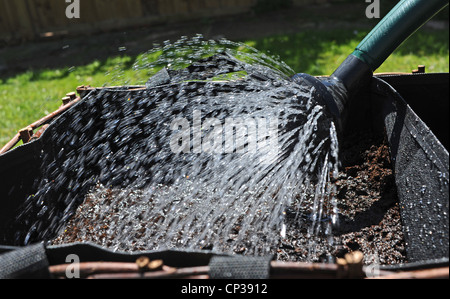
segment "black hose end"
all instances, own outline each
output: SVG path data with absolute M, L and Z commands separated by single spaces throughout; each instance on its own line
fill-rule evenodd
M 328 77 L 319 78 L 303 73 L 293 75 L 292 80 L 301 86 L 307 89 L 314 88 L 311 95 L 315 100 L 327 108 L 328 111 L 332 116 L 335 121 L 338 130 L 342 129 L 343 123 L 343 114 L 346 101 L 346 91 L 343 85 L 338 80 Z
M 359 91 L 368 87 L 373 76 L 373 73 L 370 67 L 364 62 L 355 56 L 350 54 L 344 61 L 334 72 L 330 77 L 336 80 L 341 82 L 347 90 L 347 97 L 350 98 Z
M 345 123 L 347 108 L 352 97 L 361 90 L 368 88 L 373 75 L 371 68 L 363 61 L 353 55 L 349 55 L 330 77 L 315 77 L 303 73 L 297 74 L 292 77 L 293 81 L 306 88 L 314 87 L 313 97 L 322 104 L 325 105 L 333 117 L 338 128 L 338 130 L 342 130 Z

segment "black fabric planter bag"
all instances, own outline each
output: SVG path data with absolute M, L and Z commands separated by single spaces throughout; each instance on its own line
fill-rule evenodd
M 351 108 L 348 126 L 370 121 L 374 129 L 384 132 L 389 142 L 391 156 L 394 166 L 397 189 L 400 201 L 408 261 L 415 265 L 434 265 L 438 261 L 448 264 L 449 246 L 449 189 L 448 185 L 449 175 L 449 164 L 448 149 L 442 144 L 448 144 L 448 110 L 437 109 L 448 104 L 448 74 L 428 74 L 417 76 L 395 76 L 374 78 L 370 90 L 361 92 L 359 101 Z M 40 209 L 25 211 L 20 209 L 27 198 L 35 192 L 33 185 L 40 172 L 42 151 L 49 151 L 58 156 L 58 140 L 53 140 L 45 134 L 39 139 L 19 147 L 0 156 L 0 244 L 15 245 L 15 239 L 25 233 L 20 225 L 11 226 L 11 222 L 20 215 L 28 213 L 39 213 Z M 67 136 L 60 136 L 61 139 L 68 138 L 75 129 L 87 124 L 83 123 L 73 124 L 71 119 L 64 118 L 67 112 L 52 122 L 47 130 L 51 131 L 54 125 L 62 126 L 58 130 L 67 132 Z M 70 109 L 79 109 L 87 123 L 96 107 L 89 107 L 82 101 Z M 130 96 L 133 92 L 125 90 L 119 91 L 105 91 L 105 98 L 114 97 L 121 92 L 123 97 Z M 85 193 L 92 186 L 84 185 L 78 190 L 72 190 L 63 196 L 69 196 L 74 192 Z M 406 94 L 405 99 L 391 86 L 397 86 Z M 50 214 L 48 221 L 52 221 L 54 216 L 59 222 L 61 215 Z M 2 247 L 4 253 L 18 248 L 12 247 Z M 41 228 L 39 225 L 34 227 L 37 237 Z M 411 107 L 418 106 L 419 116 Z M 40 243 L 39 237 L 30 243 Z M 429 119 L 430 125 L 426 123 L 421 119 Z M 65 167 L 62 165 L 49 165 L 53 167 Z M 55 196 L 61 196 L 60 192 L 54 192 Z M 83 251 L 90 250 L 90 247 L 84 247 Z M 424 105 L 432 108 L 420 109 Z M 90 162 L 95 165 L 95 158 Z M 67 208 L 62 205 L 61 210 Z M 55 191 L 45 190 L 50 193 Z M 59 202 L 64 203 L 64 198 Z

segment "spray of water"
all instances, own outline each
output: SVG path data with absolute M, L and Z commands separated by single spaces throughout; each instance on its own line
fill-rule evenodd
M 14 240 L 21 244 L 57 238 L 55 242 L 89 241 L 118 250 L 202 249 L 258 255 L 273 253 L 282 239 L 301 222 L 308 222 L 308 247 L 313 251 L 318 238 L 327 240 L 333 246 L 332 227 L 338 217 L 332 181 L 338 170 L 338 142 L 333 121 L 323 106 L 316 102 L 312 95 L 315 90 L 307 89 L 289 79 L 294 72 L 285 64 L 242 44 L 225 41 L 207 41 L 198 36 L 192 39 L 183 38 L 175 43 L 166 43 L 141 56 L 134 65 L 136 77 L 127 83 L 146 85 L 136 91 L 126 87 L 94 90 L 80 102 L 53 122 L 42 137 L 41 172 L 34 185 L 35 192 L 29 196 L 14 224 Z M 288 222 L 289 217 L 296 220 Z

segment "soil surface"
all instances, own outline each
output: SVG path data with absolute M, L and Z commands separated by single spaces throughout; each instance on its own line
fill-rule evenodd
M 401 218 L 393 172 L 390 159 L 389 148 L 384 138 L 375 136 L 369 131 L 362 130 L 344 134 L 341 143 L 340 155 L 342 166 L 338 176 L 335 180 L 339 211 L 339 225 L 333 228 L 335 246 L 331 247 L 322 239 L 317 240 L 314 244 L 315 250 L 307 250 L 311 245 L 307 235 L 307 228 L 304 224 L 283 240 L 280 247 L 277 251 L 277 259 L 285 261 L 318 261 L 323 262 L 332 258 L 342 257 L 347 253 L 360 250 L 364 255 L 364 262 L 368 264 L 375 263 L 386 265 L 402 263 L 406 262 L 406 247 L 403 234 Z
M 307 234 L 309 221 L 299 221 L 294 212 L 286 211 L 286 223 L 288 227 L 286 235 L 280 242 L 279 247 L 274 250 L 274 254 L 277 260 L 282 261 L 322 262 L 331 261 L 338 257 L 343 257 L 347 252 L 360 251 L 364 254 L 366 264 L 377 263 L 383 265 L 396 264 L 406 262 L 406 253 L 398 201 L 390 159 L 388 146 L 383 138 L 373 136 L 371 132 L 364 131 L 345 134 L 341 141 L 341 152 L 342 166 L 338 176 L 335 180 L 336 194 L 339 204 L 339 225 L 333 228 L 333 241 L 320 234 L 313 238 Z M 88 195 L 84 203 L 80 206 L 64 232 L 54 240 L 52 244 L 63 244 L 88 241 L 107 247 L 113 244 L 114 236 L 108 234 L 109 226 L 118 219 L 121 207 L 114 203 L 114 197 L 122 191 L 105 189 L 103 198 Z M 139 204 L 139 191 L 133 192 L 126 197 L 128 202 L 120 202 L 122 208 L 129 205 Z M 146 250 L 139 241 L 140 234 L 138 229 L 134 237 L 136 241 L 129 243 L 129 250 L 133 251 Z M 247 250 L 245 243 L 230 249 L 237 254 L 245 254 Z M 99 205 L 110 205 L 111 214 L 97 213 Z M 159 221 L 156 219 L 140 219 L 143 232 L 149 221 Z M 206 245 L 201 249 L 210 250 L 210 246 Z
M 344 140 L 343 163 L 343 168 L 336 182 L 338 189 L 337 196 L 340 202 L 341 220 L 338 232 L 342 240 L 342 252 L 358 250 L 362 251 L 367 259 L 370 256 L 382 264 L 393 264 L 406 262 L 406 246 L 404 241 L 399 204 L 397 194 L 394 175 L 390 159 L 389 147 L 382 137 L 372 137 L 366 132 L 360 132 Z

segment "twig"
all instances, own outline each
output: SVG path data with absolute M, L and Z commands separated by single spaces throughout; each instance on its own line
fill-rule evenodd
M 163 266 L 162 270 L 147 272 L 121 273 L 95 274 L 87 277 L 89 279 L 178 279 L 185 278 L 183 279 L 203 278 L 201 279 L 209 278 L 208 274 L 209 272 L 209 267 L 205 266 L 185 268 L 179 268 L 179 269 L 166 266 Z
M 408 271 L 396 273 L 392 273 L 369 278 L 370 279 L 449 279 L 449 267 L 440 268 L 421 270 Z
M 62 106 L 57 110 L 37 121 L 26 127 L 32 130 L 34 130 L 48 123 L 52 120 L 57 116 L 61 114 L 70 108 L 76 103 L 82 99 L 79 96 L 72 101 Z M 9 141 L 0 151 L 0 155 L 1 155 L 7 152 L 15 146 L 21 139 L 21 135 L 19 132 L 14 138 Z M 24 144 L 25 143 L 29 140 L 24 140 Z
M 84 262 L 75 265 L 79 271 L 81 277 L 86 277 L 93 274 L 106 273 L 123 273 L 138 272 L 139 270 L 138 265 L 135 263 L 111 262 Z M 55 277 L 65 277 L 68 267 L 74 267 L 74 264 L 64 264 L 51 266 L 49 268 L 50 273 Z

